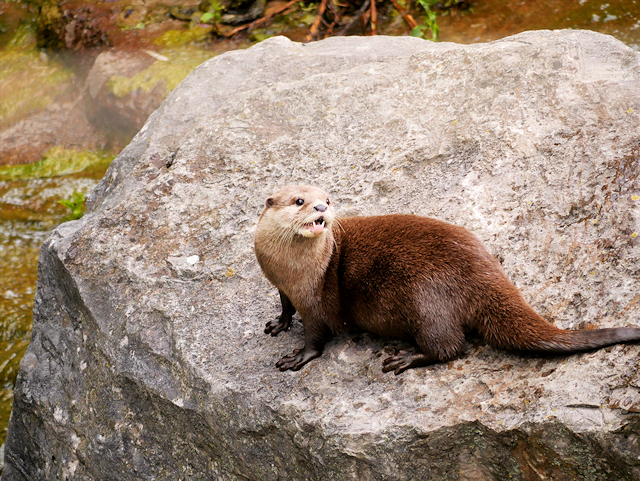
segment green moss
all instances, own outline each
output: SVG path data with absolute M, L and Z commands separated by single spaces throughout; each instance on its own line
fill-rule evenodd
M 29 22 L 21 25 L 17 28 L 15 33 L 9 42 L 7 47 L 15 49 L 24 49 L 33 50 L 36 46 L 37 43 L 35 29 L 35 25 Z
M 164 82 L 165 96 L 169 94 L 185 77 L 199 65 L 216 54 L 192 47 L 183 48 L 160 52 L 169 59 L 165 61 L 159 60 L 143 71 L 130 78 L 122 76 L 113 76 L 107 83 L 107 87 L 115 96 L 122 98 L 138 88 L 145 92 L 149 92 L 160 83 Z
M 255 41 L 260 42 L 264 40 L 273 36 L 273 34 L 266 33 L 266 29 L 256 29 L 251 33 L 250 38 Z
M 304 26 L 308 27 L 312 25 L 315 21 L 316 15 L 308 12 L 306 12 L 300 17 L 298 21 L 300 26 Z
M 34 178 L 45 178 L 66 175 L 81 172 L 89 173 L 93 170 L 100 170 L 104 171 L 115 156 L 103 152 L 85 151 L 80 151 L 72 149 L 65 149 L 62 147 L 52 147 L 43 154 L 42 160 L 32 164 L 12 166 L 0 166 L 0 181 L 7 180 L 14 180 Z
M 209 35 L 213 28 L 212 26 L 204 26 L 198 25 L 191 28 L 178 30 L 170 30 L 166 32 L 154 41 L 155 44 L 165 47 L 176 47 L 190 44 L 192 42 L 205 39 Z
M 72 72 L 54 61 L 50 60 L 36 49 L 35 26 L 28 23 L 19 27 L 6 48 L 0 51 L 0 90 L 2 97 L 0 104 L 0 122 L 8 122 L 25 114 L 44 108 L 71 85 Z

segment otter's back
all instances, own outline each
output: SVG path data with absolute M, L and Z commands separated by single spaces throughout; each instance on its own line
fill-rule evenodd
M 497 260 L 490 255 L 475 236 L 466 229 L 434 219 L 410 215 L 379 216 L 342 218 L 333 230 L 339 245 L 337 272 L 340 285 L 342 317 L 360 328 L 390 337 L 411 338 L 417 321 L 424 322 L 426 316 L 436 323 L 445 314 L 457 317 L 458 323 L 473 316 L 478 309 L 485 292 L 491 289 L 492 284 L 506 280 Z

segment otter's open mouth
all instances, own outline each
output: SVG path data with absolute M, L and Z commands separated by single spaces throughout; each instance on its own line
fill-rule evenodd
M 303 235 L 310 237 L 314 237 L 320 235 L 324 230 L 326 226 L 326 223 L 323 215 L 311 222 L 303 225 L 304 231 L 305 231 Z

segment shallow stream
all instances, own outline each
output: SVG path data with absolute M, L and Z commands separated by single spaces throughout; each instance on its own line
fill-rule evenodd
M 0 424 L 1 428 L 0 435 L 3 442 L 11 410 L 12 390 L 15 383 L 19 363 L 31 338 L 32 310 L 36 287 L 38 254 L 41 246 L 51 230 L 72 215 L 71 209 L 60 204 L 60 200 L 70 199 L 79 192 L 85 197 L 94 189 L 113 157 L 107 154 L 83 153 L 57 150 L 41 163 L 31 164 L 27 170 L 18 166 L 0 167 Z M 66 156 L 67 162 L 62 161 L 61 156 Z

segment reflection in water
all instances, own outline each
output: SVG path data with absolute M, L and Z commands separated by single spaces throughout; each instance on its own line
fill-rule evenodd
M 536 0 L 485 0 L 471 2 L 472 8 L 470 12 L 459 12 L 453 11 L 447 17 L 439 17 L 438 22 L 441 28 L 441 40 L 462 43 L 486 42 L 495 40 L 527 30 L 554 29 L 587 29 L 614 36 L 636 50 L 640 50 L 640 0 L 622 0 L 614 1 L 592 0 L 545 0 L 544 2 Z

